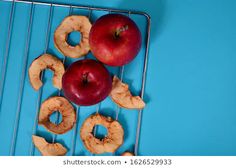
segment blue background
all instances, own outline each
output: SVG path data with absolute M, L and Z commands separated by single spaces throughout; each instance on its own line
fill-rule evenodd
M 53 2 L 110 7 L 125 9 L 132 9 L 144 11 L 150 14 L 152 19 L 150 51 L 149 56 L 145 97 L 147 105 L 143 113 L 139 151 L 139 155 L 236 155 L 236 28 L 236 1 L 232 0 L 133 0 L 75 0 L 70 1 L 62 0 Z M 20 80 L 16 70 L 20 68 L 22 59 L 16 55 L 15 50 L 18 54 L 24 52 L 24 43 L 18 40 L 13 40 L 10 45 L 17 47 L 10 50 L 9 61 L 3 102 L 0 115 L 0 130 L 1 134 L 0 155 L 8 155 L 11 140 L 15 110 L 14 102 L 19 86 L 15 84 Z M 22 107 L 25 111 L 21 113 L 15 155 L 28 155 L 32 130 L 32 120 L 35 116 L 35 102 L 38 93 L 32 94 L 32 88 L 26 79 Z M 118 150 L 117 155 L 128 149 L 133 150 L 137 118 L 137 111 L 130 111 L 122 110 L 119 119 L 126 126 L 128 134 L 125 138 L 125 144 Z M 141 60 L 142 52 L 128 68 L 129 73 L 125 74 L 125 80 L 132 84 L 132 91 L 138 95 L 141 81 L 140 74 L 135 67 Z M 29 63 L 44 50 L 44 36 L 33 34 L 30 52 Z M 35 9 L 40 10 L 34 19 L 38 26 L 33 27 L 35 32 L 45 32 L 47 20 L 40 18 L 48 16 L 47 8 Z M 27 28 L 27 20 L 21 20 L 22 14 L 27 18 L 28 11 L 19 6 L 19 11 L 21 15 L 17 15 L 13 26 Z M 6 39 L 7 17 L 1 17 L 2 10 L 9 11 L 6 6 L 0 5 L 0 25 L 5 28 L 0 33 L 1 39 Z M 64 135 L 57 136 L 57 140 L 70 148 L 72 131 Z M 75 155 L 90 155 L 81 144 L 78 135 L 76 143 Z M 46 80 L 43 100 L 56 91 L 51 85 L 50 81 Z M 88 108 L 81 108 L 80 118 L 84 119 L 96 110 L 96 106 Z M 59 15 L 53 20 L 58 23 L 69 13 L 58 8 Z M 110 100 L 105 100 L 106 107 L 101 107 L 106 115 L 109 111 L 108 107 L 114 106 Z M 4 40 L 0 40 L 0 59 L 1 63 L 4 53 Z M 40 126 L 36 134 L 47 136 L 50 140 L 50 135 Z M 19 39 L 26 36 L 26 31 L 13 34 L 14 38 Z M 53 49 L 53 42 L 49 44 L 50 52 L 60 57 L 59 53 Z M 146 21 L 134 16 L 133 19 L 142 25 Z M 51 73 L 46 71 L 46 78 L 50 79 Z M 93 18 L 98 17 L 104 13 L 96 13 Z M 35 150 L 35 155 L 40 154 Z M 110 70 L 115 73 L 116 69 Z M 56 27 L 56 22 L 52 27 Z

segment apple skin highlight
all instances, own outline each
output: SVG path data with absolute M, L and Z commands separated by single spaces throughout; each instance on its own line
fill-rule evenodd
M 89 42 L 91 49 L 91 51 L 96 58 L 103 63 L 112 66 L 122 66 L 132 61 L 137 55 L 140 50 L 142 40 L 141 33 L 135 22 L 128 17 L 124 15 L 118 14 L 108 14 L 99 18 L 93 25 L 90 32 L 89 38 Z
M 112 78 L 109 73 L 108 71 L 103 64 L 97 61 L 89 59 L 85 60 L 83 60 L 77 61 L 70 65 L 63 76 L 62 81 L 62 86 L 65 97 L 67 98 L 74 103 L 81 106 L 87 106 L 96 104 L 100 102 L 106 98 L 109 94 L 111 90 L 112 86 Z

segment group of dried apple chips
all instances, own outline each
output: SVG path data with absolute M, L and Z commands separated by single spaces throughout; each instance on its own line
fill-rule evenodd
M 106 117 L 97 113 L 88 117 L 84 122 L 80 130 L 80 137 L 88 151 L 94 154 L 99 154 L 109 152 L 113 153 L 123 144 L 124 132 L 122 125 L 116 120 L 114 120 L 110 117 Z M 65 56 L 73 58 L 78 58 L 86 55 L 90 50 L 88 39 L 89 33 L 92 25 L 86 16 L 73 15 L 65 18 L 56 30 L 54 34 L 54 43 L 56 48 Z M 42 103 L 39 113 L 38 124 L 42 125 L 50 132 L 57 134 L 64 134 L 73 128 L 76 122 L 76 113 L 74 108 L 70 102 L 65 98 L 61 96 L 55 96 L 49 98 Z M 48 69 L 52 70 L 54 72 L 52 81 L 55 88 L 61 90 L 62 86 L 62 77 L 65 71 L 64 65 L 60 59 L 50 54 L 43 54 L 34 60 L 30 66 L 29 71 L 29 78 L 32 86 L 37 92 L 43 84 L 40 78 L 40 75 L 43 70 Z M 129 109 L 141 109 L 145 107 L 144 101 L 138 96 L 133 96 L 129 90 L 129 86 L 121 81 L 117 76 L 113 76 L 112 89 L 109 96 L 111 97 L 112 101 L 116 103 L 119 107 Z M 35 145 L 41 153 L 42 155 L 49 156 L 59 156 L 67 154 L 67 149 L 59 143 L 49 143 L 42 137 L 33 135 L 32 138 Z M 82 38 L 79 44 L 75 46 L 72 46 L 67 43 L 67 35 L 73 31 L 81 32 Z M 108 134 L 103 139 L 99 139 L 94 136 L 93 130 L 96 125 L 101 125 L 107 128 Z M 58 124 L 53 123 L 50 121 L 50 117 L 54 111 L 59 111 L 62 116 L 62 121 Z M 124 152 L 121 156 L 133 156 L 134 154 L 130 152 Z

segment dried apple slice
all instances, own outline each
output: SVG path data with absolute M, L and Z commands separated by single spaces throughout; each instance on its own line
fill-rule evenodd
M 129 152 L 125 152 L 120 155 L 122 156 L 135 156 L 133 153 Z
M 44 101 L 41 106 L 39 116 L 39 124 L 42 125 L 49 131 L 56 134 L 62 134 L 72 129 L 76 121 L 76 115 L 75 111 L 73 107 L 68 100 L 63 97 L 55 96 L 56 97 L 52 97 Z M 62 122 L 58 124 L 55 124 L 50 121 L 50 116 L 54 111 L 58 111 L 61 113 L 62 117 Z
M 48 143 L 44 138 L 37 136 L 33 135 L 32 138 L 34 144 L 43 156 L 62 156 L 66 154 L 67 153 L 67 149 L 64 147 L 59 143 Z
M 55 47 L 64 55 L 73 58 L 77 58 L 81 57 L 85 55 L 90 51 L 89 38 L 89 33 L 92 26 L 89 20 L 86 16 L 73 15 L 71 16 L 66 17 L 58 27 L 55 32 L 54 37 L 54 41 Z M 67 38 L 69 33 L 74 32 L 72 31 L 77 31 L 81 33 L 81 39 L 80 43 L 75 46 L 72 46 L 67 43 Z
M 116 76 L 114 76 L 113 79 L 112 88 L 112 92 L 111 90 L 110 96 L 112 99 L 118 106 L 129 109 L 143 109 L 145 106 L 145 104 L 143 100 L 138 96 L 132 96 L 131 92 L 129 90 L 129 86 L 126 84 L 121 82 L 119 78 Z
M 57 58 L 56 57 L 49 54 L 43 54 L 34 60 L 30 66 L 29 71 L 29 76 L 30 82 L 32 86 L 35 90 L 39 90 L 40 88 L 43 84 L 40 78 L 40 73 L 45 69 L 49 69 L 53 71 L 54 73 L 53 80 L 53 84 L 55 88 L 61 89 L 62 87 L 62 77 L 65 71 L 63 63 Z
M 87 118 L 82 125 L 80 132 L 80 135 L 83 142 L 85 146 L 91 153 L 98 154 L 109 152 L 113 153 L 114 152 L 123 144 L 124 132 L 124 131 L 121 125 L 118 121 L 114 120 L 109 117 L 106 117 L 99 114 L 94 114 Z M 93 130 L 96 125 L 101 125 L 107 128 L 108 133 L 106 137 L 102 139 L 101 140 L 95 137 L 93 133 Z

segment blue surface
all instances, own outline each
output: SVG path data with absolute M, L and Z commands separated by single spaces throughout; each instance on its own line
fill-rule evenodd
M 145 98 L 147 105 L 143 114 L 139 151 L 139 155 L 236 155 L 236 37 L 236 0 L 200 0 L 196 1 L 190 0 L 151 0 L 147 1 L 139 0 L 133 1 L 117 0 L 110 1 L 104 0 L 95 0 L 91 1 L 85 0 L 73 0 L 69 3 L 78 4 L 141 10 L 150 14 L 152 18 L 151 39 Z M 20 18 L 26 18 L 29 11 L 18 5 L 14 25 L 18 29 L 13 31 L 14 39 L 19 39 L 11 42 L 11 46 L 16 46 L 10 49 L 9 60 L 4 97 L 0 115 L 0 124 L 1 136 L 0 155 L 8 155 L 10 146 L 17 98 L 21 69 L 25 41 L 21 39 L 26 35 L 27 21 Z M 38 94 L 31 87 L 27 78 L 25 82 L 24 95 L 20 120 L 15 155 L 28 155 L 31 138 L 33 121 L 35 115 L 35 105 Z M 43 52 L 45 44 L 44 35 L 46 31 L 47 18 L 49 9 L 42 7 L 36 7 L 35 17 L 31 43 L 29 54 L 29 63 Z M 137 111 L 122 110 L 119 119 L 126 128 L 125 144 L 118 150 L 117 155 L 128 149 L 133 150 L 137 118 Z M 143 50 L 138 57 L 126 69 L 125 80 L 132 84 L 132 91 L 137 94 L 140 88 L 140 61 Z M 10 5 L 1 3 L 0 8 L 0 35 L 1 39 L 6 39 L 7 25 L 8 13 Z M 56 89 L 52 87 L 50 79 L 52 73 L 46 72 L 46 81 L 43 92 L 43 100 L 53 93 L 56 94 Z M 57 17 L 54 17 L 52 29 L 56 28 L 57 24 L 68 14 L 68 10 L 57 8 L 56 13 Z M 97 106 L 81 108 L 79 114 L 80 121 L 78 128 L 84 119 L 96 110 Z M 103 113 L 115 116 L 113 112 L 109 112 L 116 106 L 107 98 L 102 105 Z M 70 148 L 72 131 L 64 135 L 57 136 L 57 141 L 61 142 Z M 77 135 L 75 155 L 90 155 L 84 148 Z M 63 57 L 53 46 L 52 38 L 49 46 L 50 52 L 63 59 Z M 0 61 L 2 62 L 5 46 L 4 40 L 0 40 Z M 47 136 L 50 141 L 51 136 L 40 126 L 36 134 Z M 134 17 L 135 21 L 142 25 L 143 19 Z M 104 13 L 93 13 L 93 20 Z M 56 2 L 65 3 L 69 1 L 61 0 Z M 117 72 L 117 69 L 109 69 L 113 72 Z M 35 155 L 39 154 L 36 149 Z M 68 65 L 71 60 L 67 60 Z

